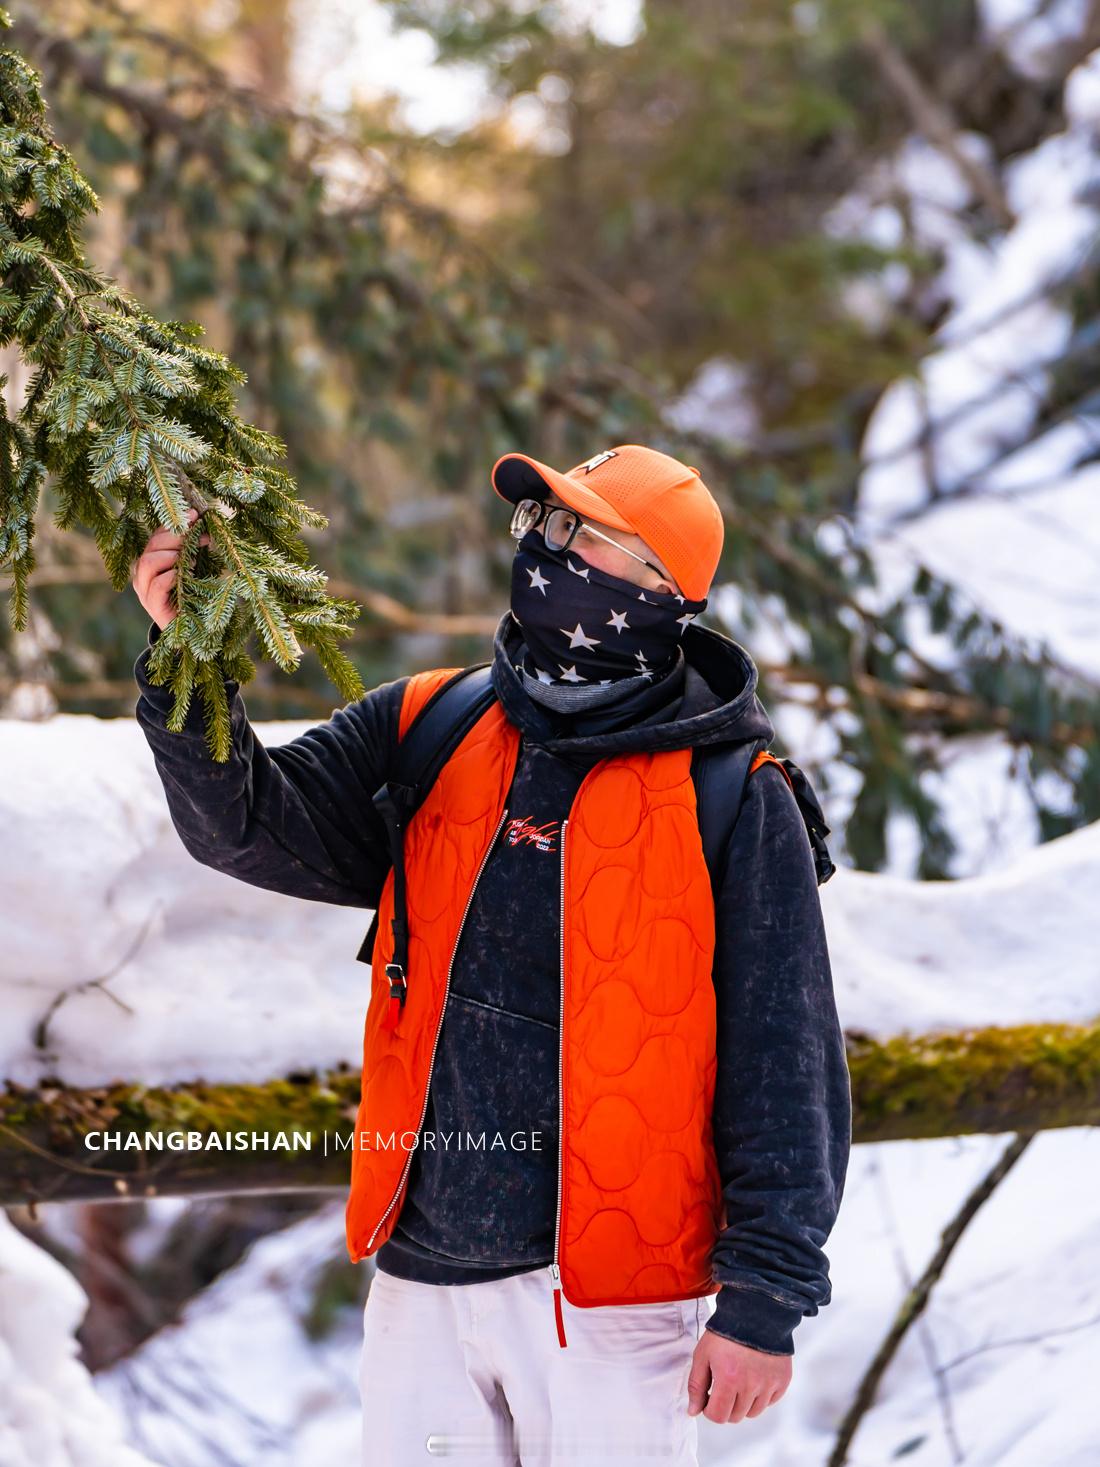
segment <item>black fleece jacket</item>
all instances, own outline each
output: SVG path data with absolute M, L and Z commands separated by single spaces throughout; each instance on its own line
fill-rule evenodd
M 623 752 L 701 747 L 775 733 L 756 692 L 757 668 L 740 644 L 696 623 L 684 632 L 685 666 L 619 702 L 564 716 L 529 699 L 518 676 L 523 634 L 506 612 L 493 639 L 493 685 L 507 716 L 521 731 L 520 757 L 508 799 L 509 816 L 483 871 L 456 953 L 424 1132 L 535 1132 L 542 1138 L 537 1151 L 417 1149 L 398 1226 L 376 1257 L 382 1270 L 441 1284 L 501 1277 L 550 1263 L 556 1199 L 558 994 L 557 837 L 581 779 L 595 761 Z M 851 1139 L 850 1085 L 811 850 L 796 802 L 780 770 L 766 764 L 752 776 L 732 835 L 716 904 L 715 980 L 719 1052 L 713 1120 L 727 1221 L 713 1254 L 714 1279 L 722 1285 L 708 1329 L 759 1350 L 791 1355 L 796 1324 L 831 1300 L 825 1247 L 842 1199 Z M 237 683 L 228 680 L 234 749 L 227 764 L 215 764 L 206 749 L 197 699 L 180 734 L 166 731 L 170 695 L 148 681 L 146 647 L 133 668 L 140 691 L 135 713 L 154 755 L 173 822 L 187 851 L 203 864 L 259 887 L 310 900 L 374 909 L 389 867 L 386 831 L 370 800 L 386 775 L 407 677 L 383 684 L 288 743 L 268 749 L 254 736 Z

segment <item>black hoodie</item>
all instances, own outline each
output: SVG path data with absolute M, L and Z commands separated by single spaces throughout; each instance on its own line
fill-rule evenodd
M 565 715 L 529 699 L 518 677 L 523 634 L 508 611 L 493 637 L 493 688 L 522 739 L 505 822 L 481 873 L 456 951 L 422 1133 L 397 1227 L 376 1256 L 381 1270 L 439 1285 L 497 1278 L 550 1264 L 553 1254 L 558 1133 L 559 827 L 588 768 L 615 753 L 690 748 L 773 735 L 750 656 L 736 642 L 695 622 L 684 631 L 683 661 L 620 701 Z M 796 1324 L 830 1300 L 826 1243 L 841 1203 L 850 1145 L 852 1102 L 812 855 L 793 794 L 778 768 L 766 764 L 751 777 L 731 842 L 716 911 L 715 979 L 719 1049 L 713 1129 L 728 1221 L 714 1252 L 714 1277 L 722 1286 L 708 1328 L 759 1350 L 791 1355 Z M 234 746 L 228 765 L 214 764 L 205 748 L 197 706 L 181 735 L 166 732 L 169 695 L 147 682 L 147 648 L 134 666 L 142 695 L 135 712 L 153 751 L 175 826 L 188 851 L 204 864 L 266 889 L 343 905 L 374 907 L 389 865 L 385 831 L 369 799 L 385 776 L 407 678 L 384 684 L 289 743 L 266 750 L 253 735 L 237 685 L 229 680 Z

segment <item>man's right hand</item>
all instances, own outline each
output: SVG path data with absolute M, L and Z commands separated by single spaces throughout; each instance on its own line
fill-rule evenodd
M 151 619 L 163 630 L 176 616 L 178 610 L 170 601 L 170 592 L 175 583 L 178 555 L 183 536 L 164 527 L 154 532 L 135 564 L 132 585 L 140 603 Z M 187 513 L 189 523 L 193 522 L 199 511 L 191 507 Z M 200 536 L 199 544 L 210 544 L 210 534 Z

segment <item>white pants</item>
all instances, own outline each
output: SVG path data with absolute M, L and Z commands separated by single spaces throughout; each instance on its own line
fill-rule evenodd
M 713 1296 L 668 1303 L 584 1308 L 562 1304 L 567 1347 L 559 1346 L 549 1269 L 540 1268 L 504 1279 L 446 1286 L 403 1280 L 379 1271 L 374 1274 L 365 1311 L 360 1383 L 363 1412 L 362 1467 L 412 1467 L 446 1456 L 476 1467 L 593 1467 L 597 1464 L 661 1463 L 663 1467 L 697 1467 L 697 1418 L 687 1416 L 687 1384 L 693 1353 L 714 1307 Z

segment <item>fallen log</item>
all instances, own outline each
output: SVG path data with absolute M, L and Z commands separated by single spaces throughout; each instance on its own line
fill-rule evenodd
M 244 1192 L 310 1191 L 346 1185 L 350 1167 L 350 1143 L 360 1091 L 360 1074 L 342 1066 L 327 1072 L 306 1071 L 259 1084 L 194 1082 L 160 1087 L 120 1081 L 97 1087 L 70 1087 L 56 1080 L 27 1088 L 8 1082 L 0 1096 L 0 1204 L 132 1199 L 159 1196 L 208 1196 Z
M 8 1082 L 0 1096 L 0 1204 L 346 1188 L 360 1084 L 358 1071 L 344 1066 L 325 1072 L 301 1072 L 262 1084 L 194 1083 L 161 1087 L 122 1082 L 84 1089 L 53 1082 L 25 1088 Z M 1051 1129 L 1100 1123 L 1100 1023 L 1086 1025 L 1036 1024 L 877 1038 L 859 1030 L 845 1035 L 853 1101 L 853 1142 L 863 1142 Z
M 1054 1129 L 1100 1123 L 1100 1020 L 1086 1024 L 1038 1023 L 1006 1027 L 991 1026 L 913 1035 L 906 1030 L 883 1041 L 861 1031 L 846 1030 L 845 1039 L 853 1096 L 853 1140 L 861 1142 Z

